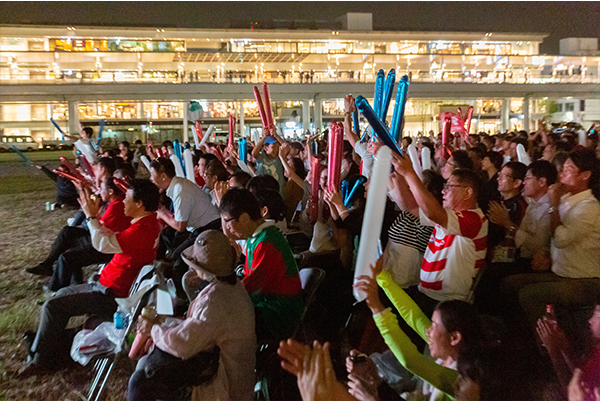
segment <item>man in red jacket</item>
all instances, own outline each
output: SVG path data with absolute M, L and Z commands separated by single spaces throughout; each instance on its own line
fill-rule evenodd
M 158 188 L 149 180 L 134 180 L 124 199 L 124 214 L 132 218 L 131 226 L 123 232 L 117 234 L 104 230 L 96 218 L 100 208 L 99 201 L 92 200 L 88 192 L 79 197 L 82 209 L 86 215 L 94 248 L 100 252 L 116 254 L 102 271 L 98 282 L 67 287 L 60 290 L 43 305 L 37 333 L 30 350 L 30 362 L 19 371 L 20 377 L 56 370 L 67 357 L 71 340 L 65 341 L 65 329 L 71 317 L 87 314 L 91 314 L 109 317 L 117 310 L 116 297 L 122 298 L 128 296 L 130 287 L 143 266 L 152 263 L 155 259 L 160 229 L 155 212 L 158 208 L 159 196 Z

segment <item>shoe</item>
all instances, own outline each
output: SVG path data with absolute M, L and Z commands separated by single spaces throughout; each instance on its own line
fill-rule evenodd
M 19 379 L 24 379 L 33 376 L 52 374 L 53 370 L 48 367 L 30 362 L 29 362 L 19 370 L 16 376 Z
M 29 356 L 33 358 L 34 354 L 31 350 L 37 333 L 31 330 L 28 330 L 23 334 L 22 339 L 23 337 L 23 342 L 25 345 L 27 349 Z
M 44 276 L 52 276 L 53 272 L 53 271 L 52 267 L 48 267 L 40 263 L 37 266 L 31 267 L 26 268 L 25 271 L 32 274 Z

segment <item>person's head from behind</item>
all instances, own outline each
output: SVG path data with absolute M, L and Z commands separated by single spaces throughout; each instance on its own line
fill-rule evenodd
M 158 209 L 159 201 L 159 189 L 152 181 L 145 179 L 135 179 L 131 183 L 124 200 L 124 211 L 125 215 L 134 218 L 140 217 L 148 213 L 154 212 Z
M 295 157 L 290 160 L 290 163 L 291 167 L 294 171 L 301 179 L 305 179 L 308 173 L 301 159 L 297 157 Z M 287 178 L 287 174 L 286 172 L 286 176 Z
M 103 202 L 108 203 L 112 202 L 113 200 L 118 198 L 123 199 L 125 195 L 124 191 L 120 187 L 115 184 L 114 178 L 111 177 L 105 180 L 104 180 L 100 187 L 100 195 Z
M 541 159 L 533 162 L 528 166 L 524 181 L 523 191 L 522 192 L 523 196 L 532 198 L 537 201 L 547 193 L 548 187 L 556 182 L 557 176 L 557 171 L 555 166 L 551 163 Z
M 80 135 L 82 139 L 89 139 L 93 137 L 93 129 L 90 127 L 83 127 L 80 132 Z
M 219 205 L 223 230 L 228 237 L 233 240 L 246 239 L 252 236 L 257 227 L 263 223 L 260 206 L 254 195 L 248 189 L 234 188 L 226 192 Z
M 265 153 L 269 158 L 274 159 L 278 157 L 280 144 L 279 143 L 275 137 L 271 136 L 267 136 L 264 142 L 264 151 Z
M 218 161 L 218 159 L 214 154 L 210 153 L 204 153 L 199 157 L 197 165 L 198 167 L 198 174 L 202 177 L 204 176 L 207 165 L 212 161 Z
M 470 157 L 473 163 L 474 169 L 479 170 L 481 170 L 482 166 L 482 161 L 485 155 L 485 151 L 478 146 L 476 146 L 468 150 L 469 157 Z
M 467 302 L 458 300 L 443 301 L 437 305 L 432 316 L 432 325 L 426 330 L 426 335 L 432 357 L 446 361 L 450 358 L 454 361 L 457 361 L 460 353 L 471 349 L 478 348 L 483 340 L 483 333 L 479 315 L 473 306 Z
M 475 147 L 480 143 L 480 139 L 479 135 L 475 134 L 469 134 L 467 140 L 471 147 Z
M 246 188 L 248 183 L 252 178 L 252 177 L 249 173 L 240 170 L 231 175 L 231 176 L 229 180 L 229 187 L 232 188 Z
M 235 274 L 236 253 L 229 240 L 223 232 L 216 230 L 206 230 L 197 237 L 193 245 L 183 251 L 181 255 L 183 260 L 198 277 L 202 280 L 210 282 L 217 280 L 233 285 L 237 282 Z
M 131 164 L 129 163 L 124 163 L 114 172 L 114 177 L 124 179 L 128 181 L 130 181 L 134 179 L 136 174 L 135 170 Z
M 150 178 L 155 185 L 162 190 L 166 190 L 169 186 L 172 179 L 176 176 L 175 167 L 172 161 L 165 157 L 160 157 L 152 161 L 150 165 Z
M 114 159 L 109 157 L 101 157 L 96 166 L 96 176 L 103 177 L 107 178 L 113 176 L 115 171 L 117 167 Z
M 502 155 L 498 152 L 492 151 L 488 151 L 485 155 L 483 159 L 481 164 L 482 170 L 487 172 L 490 171 L 500 171 L 503 163 L 503 159 Z
M 261 208 L 261 216 L 265 219 L 273 220 L 277 222 L 282 221 L 286 217 L 287 209 L 283 198 L 278 191 L 270 189 L 265 189 L 257 192 L 255 196 Z
M 479 176 L 475 171 L 467 169 L 455 169 L 443 189 L 443 207 L 457 211 L 475 209 L 477 204 L 477 200 L 480 190 L 481 182 Z
M 143 144 L 141 140 L 139 139 L 137 139 L 134 143 L 136 147 L 136 148 L 142 146 Z
M 422 172 L 422 181 L 425 186 L 441 205 L 443 202 L 443 192 L 445 181 L 443 177 L 435 171 L 429 169 Z
M 253 194 L 259 193 L 257 192 L 265 189 L 271 189 L 279 192 L 279 184 L 277 180 L 273 176 L 265 174 L 261 174 L 253 177 L 247 184 L 247 189 Z
M 222 181 L 227 181 L 229 178 L 229 174 L 221 162 L 217 160 L 213 160 L 206 166 L 205 173 L 203 177 L 205 181 L 205 187 L 208 189 L 213 190 L 217 182 Z
M 451 157 L 447 160 L 441 171 L 443 177 L 448 180 L 455 169 L 473 169 L 473 162 L 469 155 L 467 151 L 461 150 L 457 150 L 452 153 Z
M 600 163 L 597 158 L 595 152 L 591 149 L 582 149 L 571 152 L 564 164 L 560 182 L 566 186 L 567 190 L 573 194 L 581 192 L 587 189 L 592 189 L 594 192 L 598 190 L 598 182 L 600 178 Z
M 302 158 L 302 154 L 304 150 L 304 149 L 303 145 L 299 142 L 290 142 L 290 152 L 289 156 L 290 158 L 299 157 L 297 158 Z
M 527 169 L 525 164 L 518 162 L 508 162 L 503 167 L 498 176 L 498 190 L 502 195 L 504 199 L 512 198 L 515 194 L 519 194 L 522 188 Z

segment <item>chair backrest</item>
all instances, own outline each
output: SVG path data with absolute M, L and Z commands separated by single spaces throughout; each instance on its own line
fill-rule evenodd
M 154 272 L 155 268 L 155 266 L 151 264 L 150 265 L 146 265 L 142 267 L 131 287 L 130 290 L 129 295 L 135 294 L 134 293 L 138 290 L 141 283 L 146 279 L 150 278 Z
M 305 294 L 307 306 L 312 299 L 317 289 L 323 280 L 325 276 L 325 270 L 318 268 L 304 268 L 299 271 L 300 281 L 301 279 L 301 285 Z

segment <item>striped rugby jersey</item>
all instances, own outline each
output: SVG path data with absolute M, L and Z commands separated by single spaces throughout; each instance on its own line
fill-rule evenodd
M 480 208 L 471 210 L 457 211 L 446 209 L 448 217 L 447 229 L 432 222 L 420 211 L 421 223 L 425 225 L 434 225 L 434 230 L 426 249 L 421 268 L 419 290 L 430 298 L 440 301 L 444 301 L 453 299 L 466 300 L 472 284 L 472 280 L 479 268 L 484 264 L 487 248 L 488 221 Z

